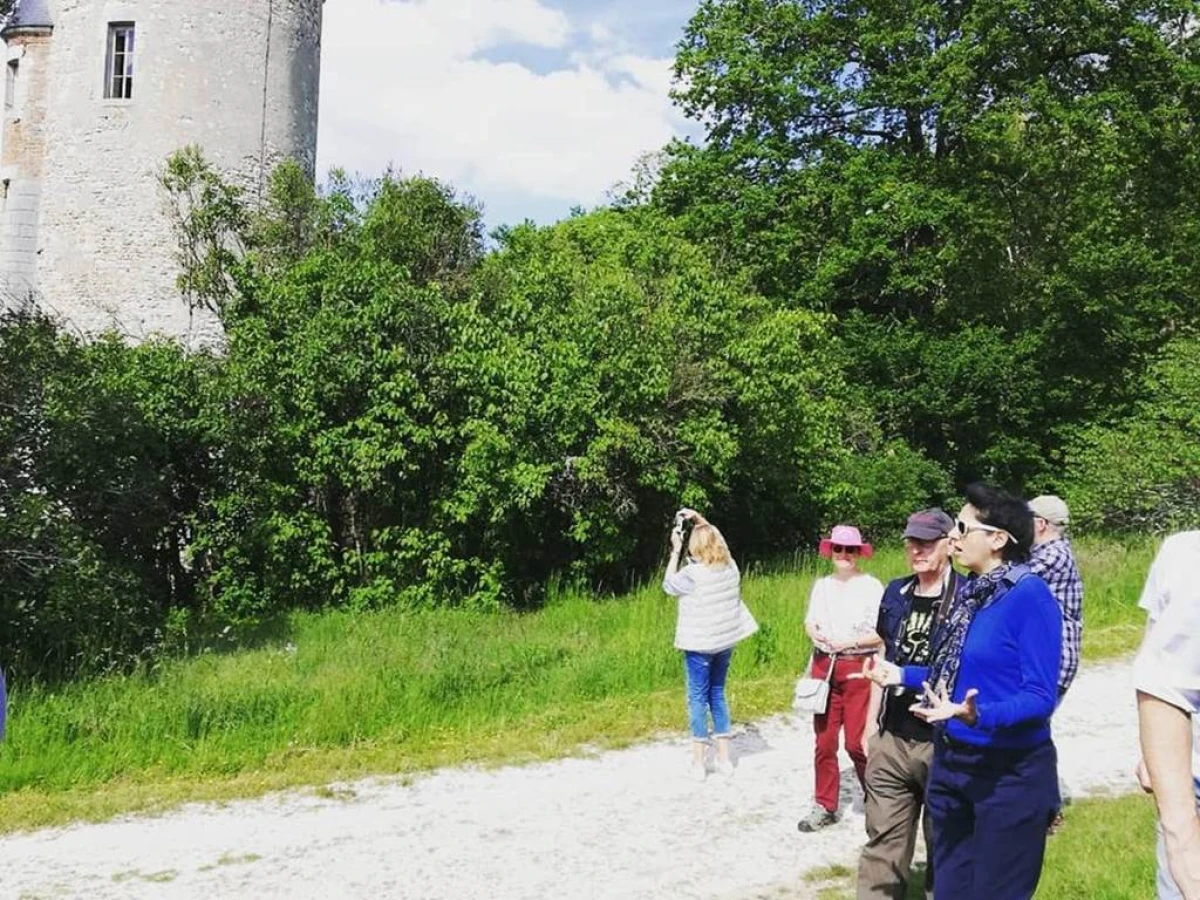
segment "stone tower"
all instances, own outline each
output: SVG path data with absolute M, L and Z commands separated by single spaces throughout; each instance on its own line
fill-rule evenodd
M 0 303 L 31 297 L 87 334 L 112 326 L 135 340 L 159 332 L 205 343 L 218 333 L 214 320 L 188 310 L 176 287 L 175 241 L 157 177 L 167 157 L 182 146 L 197 144 L 211 163 L 256 195 L 272 167 L 284 157 L 295 157 L 312 172 L 315 167 L 322 0 L 20 0 L 0 33 L 6 48 L 5 101 L 0 142 Z

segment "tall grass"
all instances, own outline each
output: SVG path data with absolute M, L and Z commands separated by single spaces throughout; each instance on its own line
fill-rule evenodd
M 303 614 L 292 616 L 281 638 L 258 649 L 167 662 L 148 673 L 89 681 L 54 690 L 13 685 L 9 736 L 0 749 L 0 830 L 175 802 L 181 798 L 230 796 L 372 772 L 399 772 L 451 763 L 528 759 L 571 753 L 583 745 L 617 746 L 656 732 L 683 727 L 682 662 L 672 647 L 675 603 L 653 584 L 622 598 L 603 600 L 572 593 L 560 594 L 538 613 L 495 615 L 452 610 Z M 789 572 L 746 576 L 744 594 L 762 629 L 734 653 L 729 691 L 735 719 L 744 720 L 786 707 L 793 681 L 811 651 L 801 623 L 816 568 L 803 561 Z M 1111 654 L 1132 646 L 1139 631 L 1136 598 L 1153 547 L 1097 541 L 1079 547 L 1087 584 L 1088 656 Z M 865 567 L 884 580 L 904 572 L 903 554 L 894 548 L 881 553 Z

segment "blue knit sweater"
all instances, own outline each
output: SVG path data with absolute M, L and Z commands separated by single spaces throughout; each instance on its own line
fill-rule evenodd
M 1057 703 L 1057 684 L 1063 633 L 1061 609 L 1041 578 L 1030 573 L 1012 585 L 1002 584 L 997 590 L 997 598 L 976 614 L 968 629 L 952 701 L 961 702 L 967 690 L 975 687 L 978 720 L 974 728 L 955 718 L 946 724 L 946 733 L 951 739 L 977 746 L 1012 749 L 1034 747 L 1050 739 L 1050 719 Z M 929 677 L 927 667 L 903 667 L 903 684 L 916 689 Z

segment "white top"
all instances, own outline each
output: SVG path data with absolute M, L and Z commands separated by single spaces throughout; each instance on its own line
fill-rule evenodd
M 712 566 L 693 561 L 673 574 L 664 578 L 664 591 L 678 598 L 675 647 L 681 650 L 704 653 L 723 652 L 757 631 L 758 625 L 740 596 L 740 572 L 732 560 L 728 565 Z
M 1194 726 L 1200 724 L 1200 664 L 1200 531 L 1180 532 L 1165 539 L 1150 569 L 1139 604 L 1149 615 L 1148 629 L 1134 664 L 1135 689 L 1159 698 L 1191 714 Z M 1193 740 L 1193 772 L 1200 775 L 1200 741 Z
M 818 626 L 828 640 L 840 643 L 851 643 L 875 636 L 883 586 L 879 580 L 867 574 L 860 574 L 844 581 L 831 576 L 823 577 L 814 582 L 804 624 Z M 830 647 L 818 645 L 822 651 L 830 652 Z

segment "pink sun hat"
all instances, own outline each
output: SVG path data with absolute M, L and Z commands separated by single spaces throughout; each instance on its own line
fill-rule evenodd
M 873 548 L 871 544 L 864 542 L 858 528 L 850 525 L 837 525 L 832 530 L 829 538 L 821 540 L 819 547 L 819 554 L 823 557 L 828 558 L 832 557 L 832 545 L 859 547 L 861 557 L 868 558 L 873 555 Z

